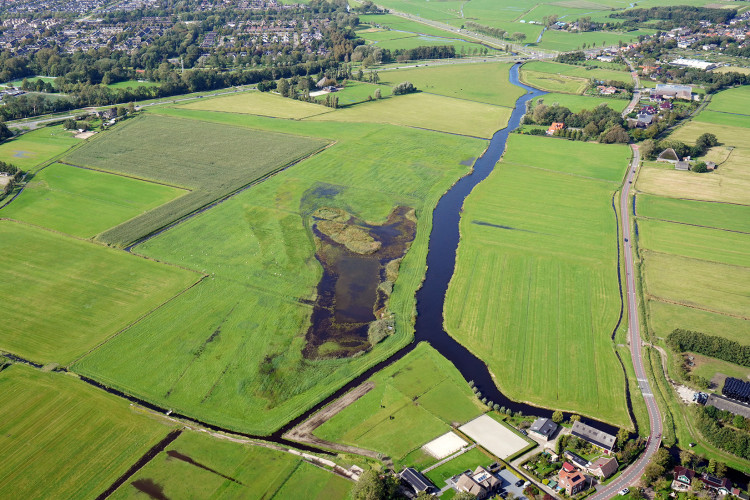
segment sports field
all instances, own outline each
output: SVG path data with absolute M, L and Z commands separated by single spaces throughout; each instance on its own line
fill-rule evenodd
M 188 109 L 250 114 L 290 119 L 299 119 L 331 111 L 332 109 L 315 104 L 298 101 L 282 97 L 278 94 L 251 91 L 213 98 L 206 98 L 192 101 L 179 107 Z
M 148 495 L 145 490 L 152 493 L 158 491 L 166 498 L 242 498 L 249 499 L 296 498 L 304 491 L 304 497 L 316 500 L 335 500 L 348 498 L 348 494 L 354 483 L 323 469 L 304 461 L 298 456 L 263 447 L 214 438 L 202 433 L 188 431 L 184 433 L 114 493 L 112 499 L 140 499 Z
M 612 197 L 628 164 L 629 150 L 623 146 L 595 145 L 512 134 L 503 160 L 488 178 L 474 190 L 465 203 L 460 226 L 462 236 L 457 257 L 457 266 L 446 297 L 445 322 L 448 332 L 487 363 L 503 392 L 514 399 L 586 414 L 621 426 L 630 426 L 623 393 L 624 377 L 610 339 L 621 309 L 616 270 L 617 256 L 615 215 L 612 208 Z
M 415 93 L 361 104 L 312 117 L 308 121 L 365 122 L 385 123 L 485 138 L 490 138 L 496 131 L 505 127 L 512 111 L 504 107 L 425 93 Z
M 629 101 L 625 99 L 583 96 L 577 95 L 557 93 L 550 93 L 542 96 L 534 100 L 535 103 L 541 100 L 545 105 L 550 106 L 556 104 L 569 108 L 572 112 L 576 113 L 584 109 L 590 110 L 600 105 L 605 105 L 617 111 L 622 111 L 627 105 Z
M 383 452 L 398 462 L 431 440 L 451 430 L 451 424 L 462 424 L 480 415 L 486 409 L 474 396 L 468 385 L 456 368 L 426 343 L 421 343 L 407 356 L 373 376 L 371 380 L 377 385 L 371 391 L 318 428 L 314 433 L 319 437 L 330 441 L 343 443 Z
M 522 89 L 508 82 L 508 75 L 511 65 L 506 63 L 494 64 L 456 64 L 383 71 L 379 72 L 381 82 L 391 85 L 395 85 L 404 81 L 410 81 L 420 90 L 430 93 L 510 107 L 514 106 L 516 100 L 523 93 Z
M 76 370 L 165 406 L 174 407 L 208 421 L 253 433 L 269 433 L 359 372 L 410 340 L 415 292 L 423 277 L 432 208 L 444 191 L 471 166 L 460 163 L 479 155 L 487 143 L 475 139 L 441 134 L 439 141 L 434 140 L 435 133 L 388 125 L 280 120 L 254 116 L 173 108 L 160 111 L 199 120 L 221 120 L 247 127 L 337 139 L 333 146 L 135 248 L 135 252 L 210 274 L 209 278 L 103 346 L 74 366 Z M 311 213 L 323 206 L 342 208 L 373 224 L 382 223 L 396 204 L 417 208 L 418 233 L 402 264 L 389 306 L 396 316 L 396 334 L 376 346 L 371 353 L 352 359 L 309 360 L 302 357 L 314 294 L 321 274 L 309 228 Z M 147 358 L 131 349 L 137 343 L 143 351 L 163 354 Z
M 127 122 L 76 150 L 65 158 L 65 162 L 75 165 L 99 169 L 189 189 L 191 192 L 101 234 L 98 239 L 110 244 L 125 245 L 240 188 L 322 148 L 327 142 L 317 139 L 159 116 L 146 115 Z
M 0 331 L 0 348 L 39 363 L 55 362 L 65 364 L 70 362 L 196 281 L 200 276 L 196 273 L 158 263 L 11 221 L 0 221 L 0 252 L 3 256 L 5 279 L 13 285 L 13 292 L 5 295 L 4 326 Z
M 0 478 L 0 497 L 7 498 L 45 499 L 52 498 L 93 498 L 101 493 L 149 449 L 166 436 L 171 429 L 157 420 L 135 412 L 129 408 L 129 403 L 64 374 L 46 373 L 20 365 L 15 365 L 0 372 L 0 391 L 3 395 L 3 417 L 0 421 L 0 451 L 3 457 L 3 474 Z
M 0 216 L 30 223 L 79 237 L 88 238 L 185 194 L 186 190 L 62 164 L 53 164 L 34 175 L 22 194 L 0 212 Z
M 34 172 L 40 164 L 62 153 L 81 142 L 79 139 L 75 139 L 72 133 L 63 129 L 61 125 L 45 127 L 29 132 L 18 137 L 0 144 L 0 160 L 14 164 L 25 171 Z

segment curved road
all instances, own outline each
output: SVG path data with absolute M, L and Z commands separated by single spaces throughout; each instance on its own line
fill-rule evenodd
M 637 482 L 642 475 L 646 466 L 661 444 L 662 426 L 662 417 L 644 370 L 642 358 L 642 344 L 639 330 L 640 326 L 636 296 L 632 248 L 630 240 L 630 208 L 628 202 L 630 192 L 640 161 L 640 154 L 637 145 L 631 145 L 633 157 L 621 194 L 620 203 L 620 209 L 622 222 L 621 229 L 621 237 L 624 250 L 624 257 L 626 273 L 629 337 L 632 359 L 638 384 L 647 406 L 650 426 L 650 432 L 646 450 L 636 462 L 625 470 L 621 476 L 591 497 L 596 500 L 610 498 L 617 496 L 617 492 Z

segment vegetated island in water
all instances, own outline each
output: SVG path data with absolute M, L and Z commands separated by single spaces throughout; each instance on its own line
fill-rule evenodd
M 369 349 L 395 330 L 394 316 L 387 305 L 398 273 L 401 260 L 409 248 L 416 234 L 416 216 L 413 207 L 396 206 L 382 225 L 368 224 L 342 209 L 325 207 L 317 209 L 312 215 L 314 221 L 312 228 L 316 245 L 316 257 L 323 267 L 324 273 L 318 285 L 317 295 L 303 353 L 308 359 L 349 357 Z

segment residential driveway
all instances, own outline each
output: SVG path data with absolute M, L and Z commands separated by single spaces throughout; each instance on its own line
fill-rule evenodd
M 503 481 L 502 487 L 507 491 L 514 494 L 516 499 L 523 500 L 527 500 L 523 493 L 523 486 L 519 487 L 515 487 L 515 483 L 520 479 L 507 469 L 504 469 L 497 474 Z

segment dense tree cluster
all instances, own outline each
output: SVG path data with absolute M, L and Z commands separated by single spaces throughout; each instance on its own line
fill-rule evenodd
M 555 104 L 548 106 L 540 99 L 534 107 L 531 113 L 527 113 L 524 119 L 524 123 L 548 126 L 555 122 L 564 123 L 566 128 L 555 133 L 555 135 L 577 140 L 598 140 L 604 143 L 627 143 L 631 138 L 622 126 L 623 121 L 620 114 L 605 104 L 600 105 L 590 110 L 584 109 L 577 113 L 573 113 L 569 108 Z M 544 132 L 536 132 L 540 135 Z
M 23 174 L 23 172 L 16 166 L 12 164 L 8 163 L 4 161 L 0 161 L 0 173 L 4 174 L 4 176 L 9 181 L 5 183 L 2 191 L 0 193 L 0 198 L 4 197 L 7 194 L 12 191 L 16 184 Z
M 392 94 L 395 95 L 399 95 L 411 93 L 416 92 L 417 88 L 410 82 L 406 81 L 398 84 L 393 87 Z
M 518 42 L 520 42 L 526 39 L 526 34 L 519 32 L 509 33 L 505 30 L 495 27 L 483 25 L 472 21 L 467 21 L 464 25 L 465 28 L 479 33 L 501 39 L 509 39 Z
M 675 352 L 693 352 L 716 358 L 743 366 L 750 367 L 750 345 L 743 345 L 731 340 L 721 337 L 709 335 L 703 333 L 681 329 L 676 329 L 667 336 L 667 343 Z
M 669 148 L 674 150 L 678 157 L 683 158 L 687 156 L 696 157 L 703 156 L 710 148 L 720 144 L 717 137 L 711 133 L 705 133 L 698 137 L 694 146 L 688 145 L 680 141 L 673 139 L 667 139 L 656 141 L 650 139 L 646 140 L 641 144 L 640 151 L 643 158 L 649 160 L 654 160 L 665 150 Z
M 675 6 L 663 6 L 648 8 L 640 8 L 630 9 L 610 14 L 611 18 L 627 19 L 629 21 L 636 23 L 649 23 L 651 28 L 656 19 L 662 22 L 657 24 L 660 29 L 671 29 L 671 27 L 682 26 L 690 22 L 696 22 L 704 20 L 714 23 L 725 23 L 737 16 L 737 9 L 727 9 L 698 7 L 683 5 Z
M 573 52 L 561 53 L 555 58 L 555 61 L 562 63 L 571 64 L 583 64 L 587 59 L 585 53 L 582 51 L 577 51 Z
M 696 410 L 697 416 L 695 422 L 698 429 L 705 438 L 715 446 L 744 459 L 750 459 L 750 434 L 734 425 L 735 416 L 729 412 L 719 410 L 712 406 L 698 407 Z M 740 418 L 746 427 L 746 419 Z

